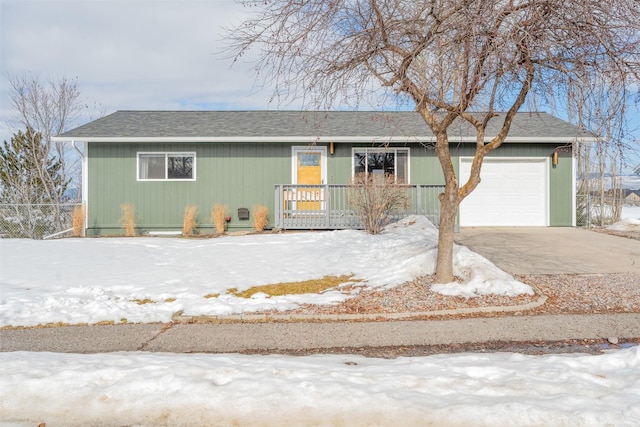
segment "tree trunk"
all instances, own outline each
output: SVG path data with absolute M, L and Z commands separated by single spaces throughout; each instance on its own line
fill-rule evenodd
M 454 179 L 453 182 L 447 182 L 444 193 L 440 194 L 440 219 L 438 239 L 438 246 L 436 270 L 436 275 L 435 279 L 436 283 L 450 283 L 454 281 L 453 266 L 453 250 L 455 226 L 457 210 L 457 197 L 458 187 L 457 183 Z
M 435 150 L 442 169 L 445 181 L 445 192 L 439 195 L 440 205 L 440 216 L 436 272 L 435 283 L 450 283 L 454 281 L 453 268 L 453 251 L 454 235 L 458 201 L 458 195 L 459 183 L 451 160 L 448 137 L 445 131 L 439 131 L 437 135 Z M 449 121 L 453 121 L 452 117 Z

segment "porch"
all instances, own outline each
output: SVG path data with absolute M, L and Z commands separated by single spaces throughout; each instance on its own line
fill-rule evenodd
M 275 184 L 275 199 L 274 228 L 285 229 L 364 229 L 356 211 L 351 208 L 348 199 L 348 193 L 349 185 L 309 185 Z M 392 219 L 400 219 L 409 215 L 425 215 L 435 226 L 439 224 L 440 205 L 438 195 L 444 191 L 444 185 L 403 185 L 408 197 L 408 208 L 393 213 Z

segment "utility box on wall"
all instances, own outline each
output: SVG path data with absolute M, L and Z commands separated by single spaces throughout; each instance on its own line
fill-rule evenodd
M 238 219 L 241 220 L 248 220 L 249 218 L 249 209 L 247 208 L 238 208 Z

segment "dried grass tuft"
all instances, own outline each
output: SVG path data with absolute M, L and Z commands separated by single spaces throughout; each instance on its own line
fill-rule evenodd
M 76 206 L 73 210 L 72 215 L 72 219 L 73 237 L 80 237 L 83 235 L 85 219 L 85 210 L 84 206 Z
M 314 279 L 297 282 L 289 282 L 265 285 L 257 286 L 252 287 L 244 291 L 240 292 L 236 288 L 228 289 L 227 292 L 236 296 L 244 298 L 250 298 L 257 293 L 264 293 L 270 296 L 275 296 L 299 294 L 320 293 L 326 290 L 348 282 L 360 282 L 361 280 L 352 278 L 352 276 L 343 275 L 341 276 L 326 276 L 320 279 Z
M 121 225 L 125 232 L 125 236 L 131 237 L 135 236 L 135 212 L 134 207 L 130 204 L 121 204 L 120 207 L 122 215 L 119 221 Z
M 226 224 L 226 219 L 229 215 L 229 207 L 226 205 L 215 204 L 212 208 L 212 221 L 216 228 L 216 232 L 221 234 L 225 232 Z
M 188 237 L 192 236 L 196 231 L 198 226 L 197 221 L 197 206 L 193 205 L 187 205 L 185 209 L 184 215 L 183 226 L 183 236 Z
M 139 305 L 152 304 L 153 304 L 156 302 L 150 299 L 146 298 L 144 299 L 134 299 L 130 301 L 133 302 L 134 302 Z
M 253 207 L 254 213 L 254 226 L 257 232 L 262 232 L 268 225 L 268 208 L 262 205 L 258 205 Z

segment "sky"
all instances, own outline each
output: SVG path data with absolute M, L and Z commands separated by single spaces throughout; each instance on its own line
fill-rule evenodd
M 0 34 L 1 38 L 0 85 L 0 139 L 9 140 L 14 131 L 5 125 L 14 115 L 9 104 L 7 75 L 31 74 L 45 80 L 77 77 L 86 113 L 75 126 L 117 110 L 211 110 L 296 109 L 302 108 L 300 101 L 283 104 L 270 101 L 272 92 L 267 88 L 256 87 L 252 64 L 256 52 L 250 52 L 232 67 L 232 61 L 224 52 L 223 36 L 226 28 L 239 23 L 252 14 L 252 10 L 228 0 L 0 0 Z M 636 138 L 640 140 L 640 111 L 636 108 L 631 118 Z M 640 163 L 640 149 L 631 156 L 633 165 Z
M 8 99 L 7 75 L 30 73 L 45 80 L 77 77 L 83 100 L 93 115 L 102 111 L 158 109 L 165 110 L 198 110 L 259 109 L 274 108 L 269 103 L 270 91 L 256 91 L 249 57 L 232 67 L 232 61 L 224 53 L 223 35 L 225 26 L 240 23 L 251 11 L 230 0 L 190 0 L 180 1 L 132 0 L 0 0 L 1 38 L 1 75 L 0 92 L 3 98 L 0 113 L 4 121 L 12 115 Z

